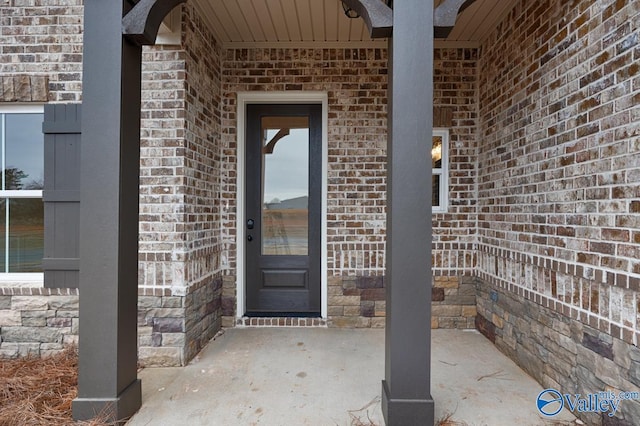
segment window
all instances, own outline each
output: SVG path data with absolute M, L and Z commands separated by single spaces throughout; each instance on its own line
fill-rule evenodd
M 0 106 L 0 169 L 1 173 L 0 192 L 0 279 L 7 279 L 14 274 L 20 274 L 20 279 L 28 279 L 30 273 L 33 279 L 41 278 L 44 243 L 44 210 L 42 196 L 44 173 L 44 140 L 42 132 L 43 112 L 42 106 Z
M 432 212 L 446 212 L 448 200 L 448 150 L 449 132 L 445 129 L 434 129 L 433 133 L 431 150 L 432 164 Z

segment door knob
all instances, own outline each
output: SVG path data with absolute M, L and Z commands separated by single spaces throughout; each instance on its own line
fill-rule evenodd
M 247 222 L 247 227 L 249 230 L 254 229 L 254 227 L 255 221 L 252 219 L 248 219 Z
M 248 235 L 247 238 L 247 239 L 250 243 L 253 239 L 252 235 Z

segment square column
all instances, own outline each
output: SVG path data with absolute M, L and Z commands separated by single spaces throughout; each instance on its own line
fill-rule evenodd
M 73 414 L 76 421 L 89 419 L 100 413 L 107 413 L 111 421 L 124 419 L 137 411 L 141 404 L 141 385 L 137 377 L 137 274 L 138 252 L 138 201 L 140 145 L 141 48 L 125 40 L 122 34 L 122 17 L 129 10 L 131 2 L 123 0 L 85 0 L 81 169 L 80 174 L 80 291 L 79 382 L 78 396 L 73 403 Z
M 393 35 L 389 41 L 389 92 L 388 115 L 389 131 L 387 151 L 387 190 L 386 311 L 385 379 L 382 383 L 382 410 L 388 426 L 434 425 L 434 402 L 430 394 L 431 328 L 431 292 L 432 282 L 431 259 L 432 231 L 431 196 L 431 148 L 433 97 L 433 0 L 403 0 L 394 2 L 393 17 Z

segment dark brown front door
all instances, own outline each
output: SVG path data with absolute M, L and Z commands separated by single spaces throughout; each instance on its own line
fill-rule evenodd
M 246 145 L 246 264 L 247 316 L 278 316 L 282 315 L 319 316 L 320 312 L 321 146 L 321 105 L 247 105 Z

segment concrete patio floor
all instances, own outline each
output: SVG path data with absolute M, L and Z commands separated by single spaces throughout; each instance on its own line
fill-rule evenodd
M 317 328 L 236 328 L 228 330 L 211 342 L 188 366 L 181 368 L 149 368 L 141 371 L 143 404 L 139 412 L 128 422 L 129 426 L 156 425 L 274 425 L 384 425 L 380 407 L 381 381 L 384 375 L 384 331 Z M 543 388 L 476 331 L 446 330 L 432 330 L 432 395 L 436 405 L 436 423 L 450 415 L 453 422 L 446 425 L 575 425 L 575 418 L 566 410 L 551 421 L 542 418 L 536 408 L 536 397 Z

